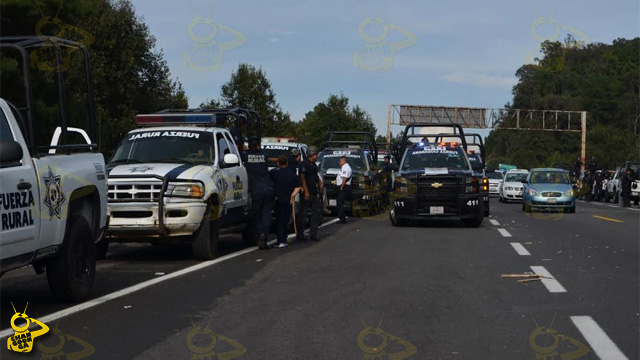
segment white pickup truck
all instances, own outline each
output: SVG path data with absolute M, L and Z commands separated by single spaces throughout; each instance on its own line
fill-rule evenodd
M 69 127 L 67 121 L 88 121 L 91 138 L 98 139 L 93 87 L 87 49 L 81 44 L 63 39 L 41 36 L 25 37 L 0 37 L 0 46 L 3 58 L 16 60 L 21 66 L 25 92 L 6 86 L 0 89 L 0 168 L 0 276 L 12 270 L 31 265 L 37 274 L 46 273 L 50 289 L 58 299 L 66 301 L 83 301 L 90 295 L 94 281 L 96 264 L 96 245 L 105 233 L 108 224 L 107 203 L 107 177 L 104 157 L 82 129 Z M 33 87 L 30 66 L 33 55 L 45 48 L 53 49 L 55 53 L 73 50 L 84 55 L 84 69 L 88 115 L 83 117 L 80 112 L 67 113 L 65 91 L 57 92 L 57 104 L 47 103 L 55 97 L 41 95 L 52 87 L 40 77 L 39 87 Z M 56 122 L 35 106 L 36 99 L 46 106 L 56 105 L 59 110 L 58 128 L 50 135 L 47 129 Z M 53 79 L 58 88 L 63 88 L 65 73 L 59 72 Z M 82 134 L 82 140 L 74 142 L 72 135 Z M 18 109 L 7 98 L 23 106 Z M 51 143 L 42 144 L 43 140 L 52 139 Z
M 194 256 L 201 260 L 209 260 L 218 256 L 218 243 L 220 232 L 242 232 L 245 246 L 255 245 L 259 236 L 252 212 L 247 170 L 240 160 L 240 154 L 230 132 L 225 127 L 227 117 L 237 115 L 234 109 L 227 112 L 171 111 L 136 116 L 136 123 L 141 127 L 128 133 L 118 147 L 108 165 L 109 178 L 108 202 L 111 215 L 107 242 L 135 242 L 158 243 L 177 241 L 191 242 Z
M 31 155 L 19 124 L 5 99 L 0 99 L 0 247 L 2 273 L 31 264 L 39 274 L 46 270 L 49 287 L 59 299 L 80 301 L 86 298 L 91 290 L 95 274 L 95 245 L 104 234 L 107 224 L 107 189 L 104 158 L 102 154 L 94 152 L 40 156 Z

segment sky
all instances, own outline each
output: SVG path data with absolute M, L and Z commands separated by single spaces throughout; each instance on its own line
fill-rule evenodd
M 295 121 L 300 121 L 309 110 L 333 94 L 343 94 L 348 97 L 352 106 L 357 104 L 371 114 L 379 134 L 386 134 L 389 104 L 500 108 L 512 99 L 511 89 L 516 82 L 515 73 L 520 66 L 531 62 L 538 52 L 538 44 L 545 39 L 562 41 L 568 33 L 587 42 L 611 43 L 616 38 L 634 38 L 640 35 L 640 6 L 637 0 L 598 1 L 594 0 L 427 0 L 268 0 L 132 0 L 137 14 L 144 20 L 169 66 L 172 77 L 182 83 L 189 99 L 189 107 L 197 107 L 206 99 L 219 97 L 221 87 L 242 62 L 262 68 L 271 82 L 278 103 Z M 200 61 L 194 54 L 213 42 L 218 60 Z M 380 62 L 367 56 L 366 47 L 384 55 Z M 397 133 L 401 127 L 392 127 L 392 132 Z M 537 26 L 536 20 L 547 22 Z

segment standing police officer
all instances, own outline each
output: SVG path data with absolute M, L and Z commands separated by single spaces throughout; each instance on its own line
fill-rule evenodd
M 243 160 L 247 169 L 249 184 L 249 191 L 251 192 L 253 216 L 257 224 L 258 230 L 260 234 L 258 243 L 259 249 L 267 249 L 268 236 L 271 214 L 272 199 L 274 198 L 274 188 L 273 183 L 269 174 L 267 161 L 272 160 L 267 158 L 264 152 L 261 150 L 258 138 L 251 138 L 249 142 L 249 151 L 242 154 Z
M 310 238 L 315 241 L 319 241 L 317 233 L 320 221 L 322 217 L 321 208 L 321 201 L 320 197 L 323 189 L 323 184 L 318 172 L 318 168 L 315 162 L 318 157 L 318 148 L 312 145 L 308 150 L 306 158 L 301 163 L 299 167 L 299 172 L 300 182 L 304 191 L 304 195 L 301 199 L 297 219 L 298 225 L 297 227 L 298 231 L 297 240 L 301 241 L 305 241 L 304 232 L 307 215 L 309 210 L 311 211 L 310 226 Z
M 286 155 L 281 155 L 278 159 L 278 166 L 270 171 L 270 175 L 274 185 L 276 199 L 275 200 L 275 213 L 277 224 L 277 235 L 280 248 L 287 246 L 287 237 L 289 221 L 291 217 L 293 204 L 296 196 L 300 190 L 300 180 L 295 171 L 287 165 L 289 161 Z
M 349 164 L 346 156 L 342 156 L 338 159 L 341 166 L 341 170 L 340 174 L 336 177 L 336 184 L 339 188 L 339 192 L 337 198 L 337 212 L 339 219 L 339 223 L 343 224 L 347 223 L 346 218 L 344 207 L 344 203 L 351 193 L 351 184 L 352 170 Z

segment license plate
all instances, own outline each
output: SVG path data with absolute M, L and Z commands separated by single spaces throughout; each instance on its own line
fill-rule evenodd
M 329 206 L 336 206 L 337 204 L 337 200 L 333 199 L 330 199 L 329 202 Z
M 549 198 L 548 201 L 549 204 L 556 204 L 557 200 L 554 198 Z
M 444 207 L 440 206 L 431 206 L 430 209 L 430 214 L 443 214 L 444 212 Z

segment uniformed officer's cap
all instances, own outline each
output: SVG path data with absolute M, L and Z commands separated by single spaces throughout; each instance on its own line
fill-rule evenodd
M 318 154 L 318 148 L 315 146 L 311 146 L 308 148 L 307 155 L 308 156 L 314 156 L 312 155 Z

